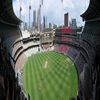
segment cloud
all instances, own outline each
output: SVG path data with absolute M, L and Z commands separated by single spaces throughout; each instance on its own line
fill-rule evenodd
M 42 17 L 44 15 L 48 17 L 48 22 L 50 22 L 55 23 L 59 25 L 63 24 L 63 20 L 64 16 L 63 18 L 64 13 L 69 12 L 70 21 L 71 19 L 72 18 L 76 18 L 78 23 L 79 21 L 81 25 L 82 23 L 82 17 L 81 19 L 80 14 L 82 14 L 87 8 L 89 4 L 89 0 L 77 0 L 77 3 L 76 0 L 63 0 L 63 4 L 61 1 L 62 0 L 43 0 L 43 5 L 41 9 L 42 13 Z M 28 22 L 29 18 L 28 20 L 29 16 L 28 18 L 29 14 L 29 0 L 21 0 L 22 10 L 22 20 L 24 20 Z M 33 10 L 37 10 L 39 6 L 39 1 L 41 0 L 31 0 L 31 4 L 32 8 L 31 10 L 31 14 L 32 17 L 33 12 Z M 13 4 L 14 10 L 17 16 L 19 17 L 19 4 L 20 6 L 19 0 L 14 0 Z M 32 18 L 31 16 L 31 20 L 32 22 L 33 16 Z
M 63 0 L 63 7 L 66 8 L 66 7 L 69 8 L 74 8 L 74 2 L 71 0 Z

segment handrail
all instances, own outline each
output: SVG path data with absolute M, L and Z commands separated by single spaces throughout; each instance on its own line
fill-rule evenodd
M 13 57 L 15 58 L 18 53 L 22 48 L 23 50 L 23 46 L 21 46 L 15 51 L 17 52 L 15 52 Z
M 75 33 L 66 33 L 60 32 L 56 32 L 55 35 L 70 35 L 77 36 L 77 34 Z
M 32 45 L 22 50 L 16 58 L 15 61 L 15 65 L 18 59 L 21 55 L 23 53 L 29 49 L 34 47 L 38 47 L 40 45 Z
M 8 53 L 8 54 L 11 59 L 13 63 L 13 68 L 15 68 L 15 62 L 16 62 L 14 58 L 13 58 L 9 52 Z
M 55 36 L 60 37 L 64 37 L 69 38 L 78 39 L 78 37 L 73 35 L 55 35 Z M 57 37 L 55 37 L 55 38 L 56 38 Z
M 17 40 L 17 41 L 13 43 L 11 47 L 13 48 L 16 44 L 22 41 L 21 39 L 19 40 Z

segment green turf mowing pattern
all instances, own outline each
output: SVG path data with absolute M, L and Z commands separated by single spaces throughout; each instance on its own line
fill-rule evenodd
M 69 100 L 73 97 L 77 96 L 78 85 L 78 81 L 77 72 L 75 66 L 72 61 L 71 61 L 69 57 L 66 56 L 52 51 L 47 51 L 49 52 L 46 52 L 34 54 L 30 57 L 29 58 L 24 67 L 23 76 L 23 84 L 25 91 L 28 96 L 29 93 L 30 97 L 30 100 Z

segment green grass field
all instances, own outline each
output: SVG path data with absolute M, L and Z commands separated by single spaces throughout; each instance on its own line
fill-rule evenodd
M 61 54 L 51 51 L 48 52 L 40 53 L 35 54 L 30 57 L 29 58 L 27 62 L 24 67 L 23 72 L 23 84 L 25 91 L 28 96 L 29 93 L 30 97 L 30 100 L 71 100 L 71 98 L 76 96 L 77 94 L 78 85 L 78 81 L 77 72 L 73 63 L 69 58 Z

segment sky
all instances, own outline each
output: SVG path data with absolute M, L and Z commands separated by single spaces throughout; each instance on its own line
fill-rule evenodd
M 88 7 L 89 3 L 90 0 L 43 0 L 43 5 L 41 7 L 41 15 L 42 13 L 41 17 L 46 16 L 47 16 L 47 20 L 48 24 L 50 21 L 52 24 L 63 25 L 64 21 L 63 22 L 64 18 L 64 14 L 68 12 L 69 12 L 69 20 L 70 22 L 72 18 L 76 18 L 77 20 L 77 21 L 78 26 L 85 24 L 82 22 L 82 18 L 79 16 L 84 12 L 85 12 Z M 21 20 L 27 22 L 29 21 L 29 5 L 31 5 L 31 16 L 33 16 L 33 10 L 37 10 L 42 0 L 13 0 L 13 5 L 14 11 L 18 18 L 19 16 L 19 9 L 20 3 L 22 8 L 21 17 L 22 15 Z M 31 17 L 31 22 L 33 21 L 33 17 Z

